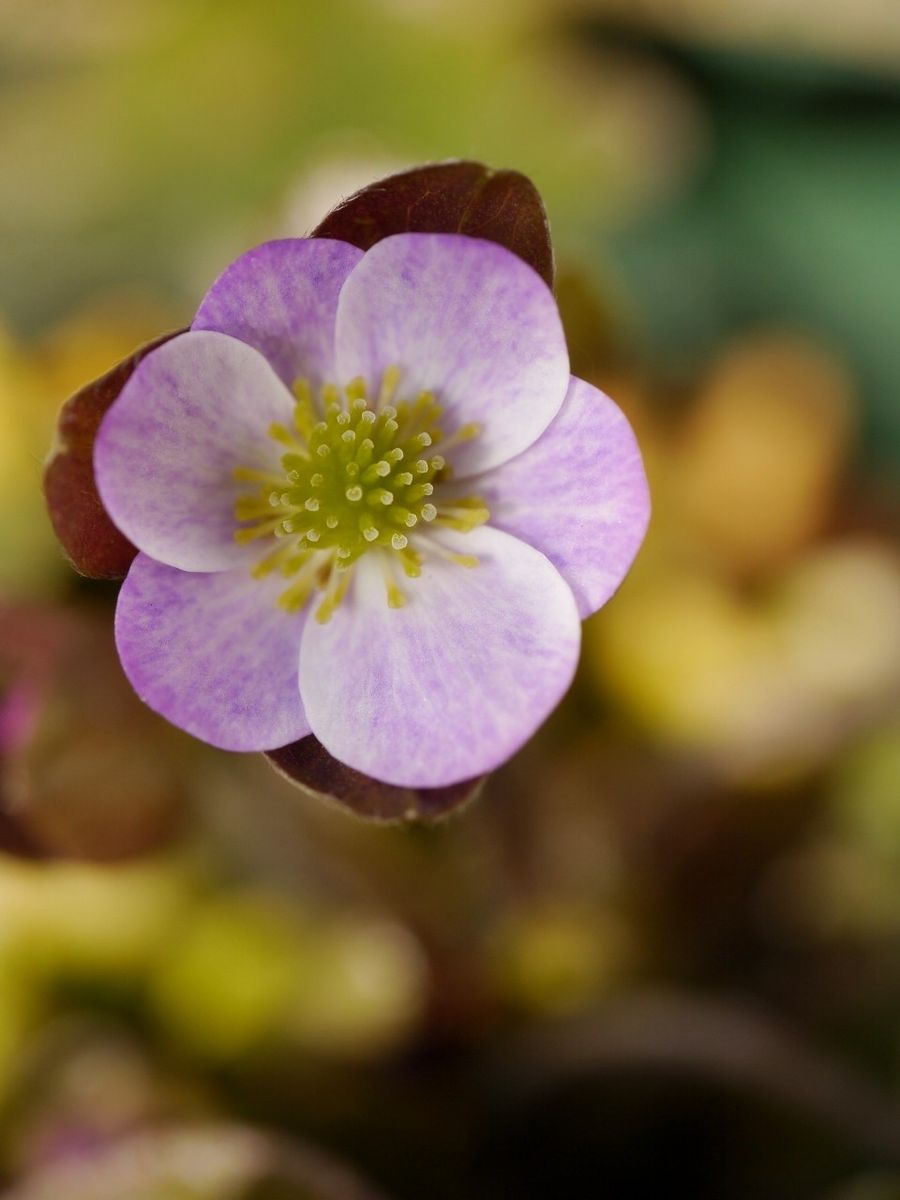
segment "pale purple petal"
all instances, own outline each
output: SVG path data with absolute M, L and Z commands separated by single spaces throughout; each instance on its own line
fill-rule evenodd
M 326 625 L 308 621 L 300 648 L 300 687 L 312 731 L 337 759 L 377 779 L 402 786 L 440 787 L 487 772 L 506 760 L 539 726 L 569 687 L 579 654 L 580 622 L 572 593 L 555 568 L 537 551 L 497 529 L 480 528 L 468 534 L 447 534 L 445 543 L 455 551 L 478 556 L 481 564 L 471 568 L 428 557 L 420 578 L 402 581 L 409 603 L 396 610 L 387 606 L 382 565 L 376 553 L 359 560 L 348 597 Z
M 297 686 L 297 658 L 306 614 L 288 614 L 275 603 L 286 582 L 278 575 L 257 581 L 246 567 L 215 573 L 185 573 L 140 554 L 134 561 L 119 594 L 115 626 L 117 649 L 126 674 L 140 698 L 169 721 L 204 741 L 225 750 L 250 751 L 278 748 L 310 732 Z
M 335 382 L 334 359 L 334 328 L 338 296 L 345 280 L 364 253 L 350 244 L 330 239 L 282 239 L 259 245 L 233 262 L 213 285 L 202 302 L 191 328 L 222 332 L 251 345 L 263 354 L 284 382 L 290 385 L 301 376 L 313 383 Z
M 523 454 L 478 478 L 466 480 L 464 491 L 482 496 L 491 512 L 490 523 L 535 546 L 552 561 L 574 592 L 582 618 L 599 609 L 615 591 L 630 567 L 644 538 L 650 515 L 650 497 L 639 448 L 625 415 L 607 395 L 574 376 L 562 410 L 540 439 Z
M 532 444 L 560 409 L 568 383 L 568 356 L 560 319 L 552 293 L 533 269 L 508 250 L 492 242 L 451 234 L 398 234 L 376 244 L 349 276 L 339 300 L 336 331 L 336 361 L 341 381 L 360 375 L 376 386 L 387 366 L 398 365 L 402 373 L 398 397 L 407 399 L 426 389 L 434 391 L 444 411 L 445 434 L 474 421 L 483 427 L 480 436 L 457 447 L 450 459 L 459 477 L 502 463 Z
M 114 523 L 138 548 L 159 561 L 189 571 L 218 571 L 242 560 L 242 550 L 234 543 L 236 486 L 231 473 L 236 466 L 280 470 L 279 448 L 267 432 L 273 421 L 291 421 L 293 399 L 261 354 L 246 345 L 216 332 L 190 332 L 169 341 L 143 360 L 101 423 L 93 457 L 101 500 Z

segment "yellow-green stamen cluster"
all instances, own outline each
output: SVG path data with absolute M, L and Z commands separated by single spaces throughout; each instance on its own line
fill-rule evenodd
M 407 598 L 397 583 L 394 565 L 411 579 L 420 574 L 423 554 L 435 553 L 469 567 L 478 564 L 471 556 L 450 554 L 429 532 L 442 526 L 465 532 L 484 522 L 489 514 L 482 501 L 473 496 L 441 504 L 436 493 L 451 473 L 445 458 L 436 448 L 440 442 L 445 449 L 477 435 L 478 427 L 469 424 L 444 441 L 440 426 L 441 410 L 432 392 L 421 392 L 414 400 L 391 404 L 400 376 L 394 367 L 385 372 L 378 398 L 370 405 L 363 379 L 355 380 L 342 390 L 327 384 L 316 397 L 306 379 L 296 381 L 293 428 L 274 423 L 268 432 L 282 447 L 282 474 L 237 468 L 236 481 L 256 485 L 256 490 L 238 497 L 234 513 L 240 525 L 234 536 L 241 544 L 272 537 L 280 543 L 262 558 L 253 573 L 260 577 L 277 570 L 292 582 L 279 601 L 289 612 L 302 609 L 315 589 L 325 593 L 316 617 L 327 621 L 344 596 L 353 565 L 368 551 L 381 551 L 389 605 L 400 607 Z

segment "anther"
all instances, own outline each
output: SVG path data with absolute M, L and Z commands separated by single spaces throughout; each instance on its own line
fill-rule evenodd
M 429 482 L 425 482 L 416 485 L 408 490 L 405 499 L 410 502 L 432 495 L 434 491 L 433 485 Z
M 345 493 L 346 499 L 352 502 L 357 502 L 361 500 L 363 496 L 363 489 L 357 484 L 346 489 Z
M 366 541 L 372 542 L 378 537 L 379 529 L 372 517 L 368 513 L 364 512 L 360 514 L 358 522 L 359 528 Z
M 382 459 L 367 468 L 362 476 L 363 482 L 368 483 L 374 483 L 380 478 L 385 478 L 390 474 L 391 468 L 390 464 Z
M 427 503 L 422 506 L 420 513 L 421 519 L 427 522 L 433 521 L 437 515 L 437 509 L 433 503 Z

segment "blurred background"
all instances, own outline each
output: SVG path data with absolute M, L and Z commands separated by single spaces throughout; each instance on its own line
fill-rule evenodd
M 658 1197 L 679 1190 L 697 1200 L 896 1200 L 900 1195 L 900 188 L 900 13 L 892 0 L 121 0 L 0 0 L 0 1148 L 0 1187 L 16 1200 L 373 1200 L 478 1200 Z M 622 591 L 586 627 L 582 671 L 563 708 L 471 807 L 435 828 L 369 826 L 290 789 L 261 758 L 217 754 L 170 729 L 132 697 L 111 647 L 115 586 L 80 581 L 62 559 L 44 514 L 39 478 L 61 401 L 159 331 L 184 325 L 219 269 L 258 240 L 305 233 L 344 195 L 390 171 L 455 155 L 530 174 L 548 204 L 574 369 L 615 396 L 637 428 L 651 480 L 655 513 L 646 545 Z

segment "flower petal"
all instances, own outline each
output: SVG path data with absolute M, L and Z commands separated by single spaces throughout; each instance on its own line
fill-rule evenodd
M 609 396 L 574 376 L 563 409 L 542 436 L 522 454 L 483 476 L 466 481 L 465 490 L 482 496 L 491 512 L 490 525 L 503 529 L 542 551 L 558 569 L 575 594 L 582 618 L 599 609 L 621 584 L 644 538 L 650 516 L 650 499 L 639 448 L 626 417 Z
M 375 244 L 348 278 L 339 300 L 336 330 L 336 363 L 342 382 L 361 374 L 373 387 L 389 365 L 401 367 L 400 398 L 408 398 L 425 389 L 434 390 L 445 413 L 444 426 L 447 433 L 474 421 L 483 428 L 479 436 L 456 447 L 451 461 L 459 477 L 502 463 L 528 447 L 548 425 L 564 400 L 569 368 L 564 334 L 553 295 L 538 274 L 514 254 L 493 242 L 451 234 L 398 234 Z
M 262 356 L 247 345 L 215 332 L 189 332 L 166 343 L 142 361 L 104 418 L 97 437 L 94 459 L 98 487 L 103 504 L 118 528 L 143 552 L 173 567 L 193 571 L 221 570 L 242 561 L 244 552 L 234 541 L 236 487 L 231 474 L 235 466 L 280 470 L 278 447 L 267 431 L 273 421 L 290 421 L 293 399 Z
M 270 240 L 242 255 L 217 279 L 202 302 L 191 328 L 222 332 L 251 345 L 262 353 L 285 383 L 290 386 L 301 375 L 315 384 L 334 380 L 334 328 L 338 296 L 346 277 L 363 256 L 360 250 L 345 242 L 324 238 Z
M 373 553 L 358 561 L 350 594 L 327 624 L 307 623 L 300 648 L 300 687 L 312 731 L 332 755 L 352 767 L 385 782 L 407 787 L 443 787 L 488 771 L 505 761 L 540 725 L 569 686 L 579 654 L 580 624 L 571 590 L 543 555 L 505 533 L 483 527 L 468 534 L 448 534 L 444 543 L 455 551 L 479 556 L 479 566 L 471 568 L 428 556 L 419 579 L 404 581 L 408 604 L 398 610 L 387 607 L 382 561 Z
M 306 614 L 287 614 L 275 604 L 285 580 L 278 576 L 255 580 L 246 567 L 215 573 L 182 572 L 141 554 L 135 560 L 120 591 L 115 626 L 117 648 L 125 672 L 140 698 L 172 723 L 204 741 L 226 750 L 251 751 L 280 747 L 310 732 L 297 686 L 297 656 Z

